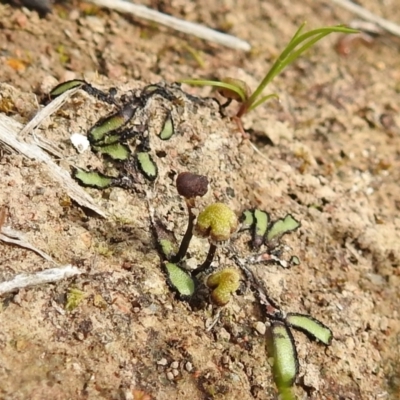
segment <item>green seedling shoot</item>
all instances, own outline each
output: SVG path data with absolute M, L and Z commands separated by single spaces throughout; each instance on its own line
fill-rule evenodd
M 332 33 L 343 33 L 347 34 L 356 33 L 359 31 L 341 26 L 324 27 L 304 33 L 302 33 L 305 23 L 303 23 L 299 28 L 282 52 L 260 83 L 255 91 L 248 93 L 246 84 L 240 80 L 229 78 L 218 81 L 199 79 L 184 79 L 179 82 L 199 86 L 211 86 L 219 89 L 220 93 L 229 99 L 235 100 L 239 102 L 240 106 L 234 118 L 240 130 L 244 135 L 244 129 L 241 120 L 243 115 L 259 106 L 268 100 L 279 97 L 275 92 L 267 95 L 263 95 L 264 90 L 271 81 L 278 75 L 289 65 L 299 58 L 303 53 L 323 38 Z

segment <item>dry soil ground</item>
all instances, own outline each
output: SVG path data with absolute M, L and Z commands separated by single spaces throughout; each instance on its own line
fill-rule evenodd
M 301 230 L 284 238 L 290 253 L 300 256 L 301 264 L 286 271 L 278 266 L 257 265 L 256 272 L 284 310 L 311 314 L 332 328 L 335 340 L 327 350 L 296 333 L 301 370 L 294 390 L 299 399 L 400 399 L 400 294 L 400 186 L 400 42 L 387 34 L 378 37 L 369 45 L 353 42 L 346 57 L 336 51 L 338 35 L 327 38 L 275 81 L 271 88 L 279 94 L 281 103 L 264 105 L 244 118 L 245 126 L 258 132 L 252 139 L 264 155 L 260 156 L 238 133 L 228 118 L 221 118 L 213 102 L 196 106 L 186 101 L 175 114 L 179 134 L 168 142 L 152 141 L 161 176 L 153 185 L 143 184 L 135 194 L 116 188 L 103 192 L 87 189 L 109 216 L 105 220 L 71 202 L 62 187 L 52 179 L 46 166 L 0 147 L 0 207 L 8 207 L 11 227 L 23 231 L 31 242 L 61 263 L 73 263 L 85 271 L 79 278 L 22 290 L 3 296 L 0 309 L 0 398 L 5 399 L 272 399 L 277 397 L 260 324 L 262 317 L 251 292 L 243 288 L 222 311 L 219 320 L 209 332 L 206 327 L 217 311 L 210 305 L 196 310 L 176 299 L 166 284 L 149 226 L 148 210 L 144 188 L 152 195 L 151 204 L 180 238 L 185 228 L 185 209 L 173 186 L 176 173 L 188 170 L 209 176 L 212 188 L 203 202 L 224 201 L 238 212 L 249 207 L 263 208 L 278 218 L 290 212 L 302 222 Z M 41 20 L 36 13 L 0 4 L 0 111 L 25 124 L 40 107 L 36 100 L 61 80 L 84 77 L 98 87 L 139 88 L 151 82 L 172 82 L 184 77 L 240 77 L 254 86 L 302 21 L 307 20 L 309 28 L 350 22 L 353 16 L 327 1 L 304 0 L 278 1 L 148 1 L 147 5 L 189 20 L 196 21 L 247 39 L 254 47 L 249 54 L 213 45 L 131 18 L 81 3 L 56 5 L 53 14 Z M 71 165 L 99 166 L 100 160 L 92 155 L 78 156 L 68 139 L 72 132 L 84 132 L 110 110 L 102 103 L 84 94 L 77 94 L 35 132 L 53 143 L 62 156 L 58 163 L 69 171 Z M 0 242 L 0 276 L 3 281 L 19 273 L 38 271 L 53 266 L 32 252 Z M 381 2 L 362 0 L 363 5 L 378 14 L 400 23 L 400 10 L 396 0 Z M 85 292 L 84 300 L 72 311 L 65 311 L 66 297 L 73 287 Z M 207 243 L 197 239 L 190 254 L 194 260 L 203 261 Z M 185 88 L 193 94 L 207 96 L 210 89 Z M 231 263 L 221 251 L 219 265 Z M 240 251 L 248 251 L 244 242 L 238 245 Z M 266 135 L 275 145 L 266 144 Z

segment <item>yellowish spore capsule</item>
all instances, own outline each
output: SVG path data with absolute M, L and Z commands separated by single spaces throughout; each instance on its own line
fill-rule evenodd
M 230 301 L 232 293 L 233 293 L 239 288 L 240 280 L 240 276 L 237 270 L 232 268 L 227 268 L 213 274 L 209 276 L 206 283 L 209 288 L 214 289 L 211 294 L 211 297 L 214 303 L 220 306 L 226 305 Z
M 209 237 L 215 241 L 225 241 L 229 239 L 233 232 L 237 229 L 238 221 L 236 214 L 226 205 L 222 203 L 214 203 L 205 208 L 198 216 L 196 226 L 196 233 L 204 237 Z

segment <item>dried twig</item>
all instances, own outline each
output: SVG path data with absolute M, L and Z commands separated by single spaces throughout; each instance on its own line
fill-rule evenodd
M 399 25 L 385 19 L 374 14 L 368 10 L 348 0 L 331 0 L 332 2 L 337 4 L 342 7 L 345 8 L 358 16 L 368 21 L 372 22 L 394 35 L 400 36 L 400 27 Z
M 179 19 L 175 17 L 153 10 L 141 5 L 134 4 L 120 0 L 88 0 L 88 2 L 95 4 L 99 6 L 108 8 L 125 13 L 129 13 L 141 18 L 149 20 L 187 34 L 196 36 L 202 39 L 210 41 L 232 48 L 240 50 L 248 51 L 252 48 L 249 43 L 233 36 L 216 31 L 204 26 Z
M 4 242 L 12 244 L 31 250 L 35 252 L 48 261 L 53 262 L 55 261 L 47 254 L 29 243 L 24 236 L 22 232 L 11 229 L 13 228 L 2 226 L 4 227 L 0 227 L 0 240 Z
M 17 275 L 9 281 L 1 282 L 0 285 L 0 295 L 22 288 L 47 283 L 54 282 L 73 276 L 78 275 L 82 273 L 77 267 L 69 265 L 49 269 L 30 274 L 21 274 Z M 55 261 L 47 254 L 34 246 L 27 241 L 22 232 L 14 230 L 9 226 L 5 226 L 7 218 L 7 207 L 0 208 L 0 241 L 12 244 L 34 251 L 46 260 L 55 263 Z
M 48 154 L 35 144 L 26 142 L 18 139 L 18 132 L 23 132 L 26 130 L 21 130 L 22 126 L 13 119 L 0 114 L 0 143 L 3 143 L 15 151 L 24 155 L 30 159 L 33 159 L 44 163 L 48 168 L 49 175 L 52 175 L 55 180 L 58 181 L 70 197 L 82 206 L 91 209 L 99 215 L 105 217 L 106 213 L 99 207 L 95 203 L 93 198 L 71 178 L 70 173 L 58 166 Z M 35 125 L 38 121 L 36 119 Z
M 4 208 L 1 208 L 0 213 L 0 232 L 2 231 L 2 227 L 4 226 L 6 219 L 7 215 L 6 211 L 6 207 L 2 207 Z
M 54 113 L 64 104 L 66 100 L 74 95 L 78 90 L 79 92 L 79 87 L 67 91 L 63 93 L 59 96 L 53 100 L 45 107 L 36 114 L 34 118 L 20 131 L 19 136 L 20 138 L 30 133 L 35 129 L 38 128 L 45 119 Z
M 53 268 L 31 274 L 21 274 L 17 275 L 9 281 L 3 282 L 0 283 L 0 295 L 19 289 L 31 286 L 54 282 L 74 276 L 79 275 L 83 272 L 76 267 L 71 265 L 67 265 L 57 268 Z

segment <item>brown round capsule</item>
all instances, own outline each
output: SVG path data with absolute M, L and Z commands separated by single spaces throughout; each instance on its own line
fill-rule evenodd
M 208 189 L 208 180 L 206 176 L 194 174 L 189 172 L 184 172 L 179 174 L 176 181 L 176 185 L 178 193 L 182 196 L 186 198 L 202 197 L 207 193 Z

